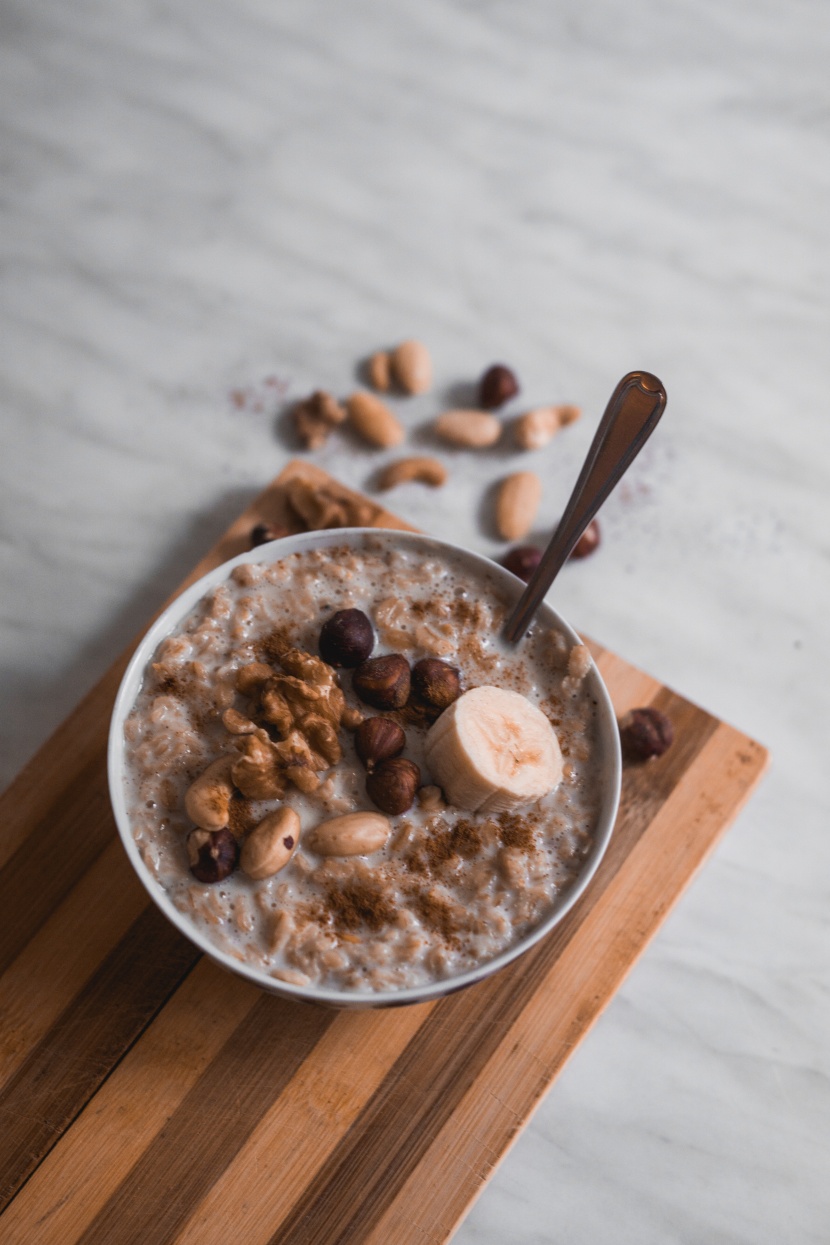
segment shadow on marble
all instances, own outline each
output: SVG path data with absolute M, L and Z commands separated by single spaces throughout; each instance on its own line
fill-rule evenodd
M 5 721 L 14 723 L 13 736 L 4 741 L 0 788 L 5 788 L 27 761 L 125 649 L 140 638 L 155 614 L 194 566 L 218 540 L 231 523 L 252 502 L 260 488 L 228 490 L 214 506 L 192 516 L 188 526 L 157 566 L 99 632 L 61 670 L 45 659 L 41 671 L 6 669 L 0 672 L 0 703 Z

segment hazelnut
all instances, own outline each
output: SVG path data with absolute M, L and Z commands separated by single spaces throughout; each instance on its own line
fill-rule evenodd
M 520 390 L 519 382 L 512 370 L 501 364 L 495 364 L 488 369 L 481 378 L 479 390 L 479 401 L 481 406 L 486 409 L 496 409 L 518 394 Z
M 391 815 L 398 815 L 407 811 L 413 804 L 420 782 L 420 768 L 413 762 L 405 758 L 399 757 L 384 761 L 368 774 L 366 785 L 367 793 L 375 805 L 384 812 Z
M 503 560 L 502 565 L 512 573 L 525 582 L 528 582 L 540 563 L 543 552 L 534 546 L 516 546 L 507 553 Z
M 384 710 L 403 708 L 409 697 L 411 678 L 410 668 L 405 658 L 397 653 L 366 660 L 355 670 L 353 678 L 353 689 L 361 700 L 372 707 Z
M 331 666 L 351 668 L 358 666 L 369 657 L 374 646 L 374 634 L 371 622 L 365 613 L 358 609 L 339 610 L 329 618 L 322 627 L 319 640 L 319 651 L 322 658 Z
M 569 558 L 583 558 L 588 556 L 594 552 L 599 545 L 601 537 L 599 525 L 595 518 L 587 526 L 574 547 Z
M 631 710 L 619 723 L 622 747 L 626 758 L 630 760 L 641 761 L 660 756 L 670 747 L 674 738 L 674 729 L 671 722 L 665 714 L 653 708 L 648 707 Z
M 441 710 L 445 709 L 457 699 L 461 692 L 461 684 L 459 672 L 456 668 L 441 660 L 427 657 L 417 662 L 412 671 L 412 681 L 413 689 L 417 697 L 431 707 Z
M 203 883 L 213 883 L 223 880 L 233 872 L 238 862 L 239 849 L 236 839 L 230 830 L 224 828 L 213 832 L 197 829 L 188 836 L 187 847 L 191 872 L 196 879 Z
M 252 549 L 266 543 L 279 539 L 289 534 L 289 529 L 285 527 L 273 525 L 262 522 L 253 527 L 249 535 L 249 544 Z
M 371 771 L 375 765 L 397 756 L 402 752 L 406 742 L 406 736 L 401 726 L 390 719 L 382 717 L 373 717 L 362 721 L 355 734 L 355 744 L 357 753 L 366 768 Z

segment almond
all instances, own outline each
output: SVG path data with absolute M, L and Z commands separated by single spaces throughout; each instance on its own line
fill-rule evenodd
M 368 812 L 356 812 L 333 818 L 320 823 L 311 833 L 307 840 L 310 850 L 324 856 L 345 856 L 371 854 L 385 845 L 391 831 L 390 823 L 384 815 Z
M 434 487 L 439 487 L 447 481 L 447 471 L 443 464 L 435 458 L 415 456 L 399 460 L 387 466 L 382 472 L 378 480 L 378 489 L 385 491 L 405 482 L 416 481 Z
M 357 433 L 370 444 L 382 448 L 387 448 L 398 444 L 404 439 L 404 429 L 390 409 L 378 398 L 366 391 L 357 391 L 346 400 L 346 406 L 351 424 Z
M 392 352 L 389 360 L 393 377 L 399 386 L 408 394 L 418 394 L 427 391 L 432 383 L 432 364 L 428 350 L 421 342 L 414 340 L 407 340 L 396 347 Z
M 502 425 L 496 417 L 484 412 L 472 410 L 450 410 L 439 416 L 433 428 L 439 437 L 451 445 L 472 448 L 484 448 L 495 444 L 501 435 Z
M 533 472 L 526 471 L 512 474 L 503 480 L 497 493 L 495 521 L 498 532 L 503 540 L 517 540 L 527 535 L 533 524 L 541 498 L 541 479 Z

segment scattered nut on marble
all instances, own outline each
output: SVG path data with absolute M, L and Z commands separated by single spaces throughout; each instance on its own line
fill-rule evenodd
M 481 411 L 457 409 L 444 412 L 435 420 L 434 429 L 437 436 L 450 445 L 467 448 L 484 448 L 494 445 L 500 438 L 502 431 L 502 424 L 495 416 Z
M 518 540 L 527 535 L 533 525 L 541 498 L 542 487 L 540 477 L 533 472 L 526 471 L 511 474 L 502 481 L 497 494 L 495 519 L 497 531 L 503 540 Z
M 447 480 L 447 469 L 437 458 L 426 456 L 412 456 L 390 464 L 381 472 L 376 486 L 383 492 L 406 482 L 418 482 L 433 487 L 441 487 Z

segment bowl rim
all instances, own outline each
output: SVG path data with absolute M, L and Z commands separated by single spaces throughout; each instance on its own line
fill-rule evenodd
M 341 544 L 359 547 L 364 541 L 400 541 L 406 544 L 428 544 L 438 552 L 469 559 L 482 571 L 493 576 L 517 598 L 525 586 L 521 580 L 489 557 L 428 534 L 403 530 L 375 528 L 340 528 L 305 532 L 287 536 L 243 552 L 213 568 L 177 595 L 161 612 L 140 639 L 122 677 L 111 713 L 107 752 L 107 768 L 110 799 L 118 833 L 137 876 L 156 906 L 191 943 L 222 967 L 272 993 L 297 1000 L 341 1008 L 375 1008 L 427 1002 L 447 995 L 493 975 L 537 944 L 558 925 L 579 900 L 594 877 L 608 847 L 618 812 L 622 773 L 622 759 L 615 711 L 605 684 L 594 660 L 586 678 L 592 680 L 591 693 L 597 704 L 598 731 L 607 755 L 599 778 L 603 788 L 594 844 L 577 878 L 534 928 L 495 956 L 460 974 L 420 985 L 384 991 L 360 991 L 294 984 L 277 978 L 220 950 L 175 904 L 141 858 L 127 810 L 124 776 L 127 750 L 123 727 L 141 689 L 145 668 L 160 642 L 182 622 L 206 592 L 224 582 L 236 566 L 253 562 L 273 564 L 297 552 Z M 572 643 L 583 643 L 577 633 L 555 608 L 545 600 L 537 612 L 547 626 L 561 630 Z

